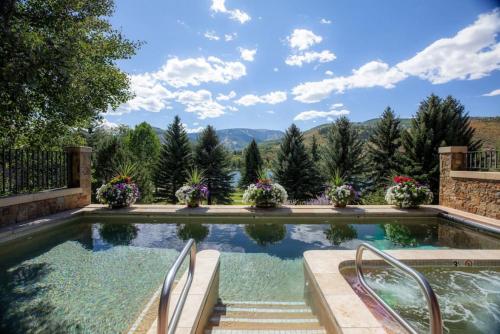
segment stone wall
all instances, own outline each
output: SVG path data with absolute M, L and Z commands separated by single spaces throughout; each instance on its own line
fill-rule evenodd
M 0 198 L 0 227 L 23 221 L 40 217 L 66 210 L 83 207 L 90 204 L 91 200 L 91 148 L 87 147 L 69 147 L 65 149 L 69 154 L 70 171 L 68 188 L 51 190 L 30 194 L 25 194 L 3 198 Z
M 439 204 L 443 206 L 465 211 L 476 214 L 496 219 L 500 219 L 500 172 L 486 172 L 464 171 L 465 165 L 465 153 L 467 153 L 467 147 L 441 147 L 439 151 L 440 155 L 440 175 Z

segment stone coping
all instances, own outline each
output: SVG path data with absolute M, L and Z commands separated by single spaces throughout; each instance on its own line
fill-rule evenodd
M 368 307 L 356 293 L 341 273 L 341 267 L 354 265 L 356 250 L 312 250 L 304 252 L 304 264 L 307 275 L 320 298 L 324 313 L 331 318 L 325 320 L 332 321 L 337 333 L 387 333 L 381 322 L 373 315 Z M 500 265 L 500 250 L 454 250 L 389 250 L 387 253 L 404 262 L 418 263 L 420 265 L 441 263 L 445 260 L 455 261 L 463 265 L 467 260 L 494 261 Z M 363 260 L 379 262 L 380 258 L 367 250 Z
M 440 153 L 438 154 L 455 153 L 467 153 L 468 151 L 468 147 L 466 146 L 450 146 L 446 147 L 439 147 L 438 152 Z
M 83 193 L 83 189 L 79 187 L 74 188 L 65 188 L 57 189 L 42 191 L 30 194 L 26 194 L 11 196 L 3 198 L 0 198 L 0 207 L 4 207 L 40 201 L 54 198 L 63 197 L 71 195 Z
M 449 175 L 453 178 L 457 178 L 470 179 L 488 181 L 500 181 L 500 172 L 493 172 L 473 171 L 460 171 L 452 170 Z
M 209 315 L 218 297 L 218 279 L 220 256 L 220 252 L 215 250 L 204 250 L 197 253 L 193 280 L 180 316 L 177 328 L 174 332 L 180 334 L 196 333 L 205 327 L 206 318 L 203 313 Z M 187 270 L 182 276 L 172 292 L 168 313 L 168 318 L 171 318 L 187 278 Z M 156 318 L 147 333 L 152 334 L 157 334 L 157 320 Z
M 0 243 L 7 242 L 27 235 L 36 231 L 40 231 L 63 224 L 83 216 L 125 216 L 134 215 L 148 217 L 231 217 L 272 217 L 333 218 L 369 218 L 392 217 L 397 218 L 438 217 L 443 214 L 452 216 L 444 218 L 455 218 L 462 223 L 473 222 L 473 227 L 493 228 L 496 233 L 500 233 L 500 220 L 486 217 L 438 205 L 426 205 L 419 209 L 405 210 L 386 205 L 349 206 L 344 209 L 336 209 L 330 206 L 286 206 L 275 209 L 257 209 L 246 206 L 207 206 L 191 209 L 176 205 L 136 205 L 126 209 L 112 210 L 103 205 L 92 204 L 83 208 L 68 210 L 40 218 L 34 219 L 0 228 Z

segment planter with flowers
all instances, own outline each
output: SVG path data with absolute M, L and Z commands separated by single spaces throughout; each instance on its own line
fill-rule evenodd
M 388 188 L 385 197 L 386 203 L 397 206 L 400 208 L 417 208 L 423 204 L 428 204 L 432 203 L 433 195 L 429 187 L 419 183 L 410 177 L 402 176 L 393 177 L 394 185 Z
M 97 198 L 99 202 L 103 204 L 108 204 L 112 208 L 119 208 L 128 207 L 136 202 L 140 195 L 139 190 L 137 186 L 132 180 L 132 178 L 128 176 L 118 175 L 109 182 L 101 186 L 97 191 Z
M 179 202 L 185 203 L 188 207 L 193 208 L 198 207 L 203 200 L 207 199 L 209 191 L 207 187 L 204 183 L 203 177 L 203 173 L 197 171 L 197 169 L 193 169 L 188 176 L 188 182 L 183 186 L 177 190 L 175 194 Z
M 243 202 L 250 204 L 259 208 L 271 208 L 279 206 L 286 202 L 288 196 L 286 190 L 280 184 L 272 182 L 266 175 L 261 175 L 264 173 L 259 173 L 261 174 L 256 183 L 250 184 L 245 191 L 243 195 Z
M 356 192 L 353 186 L 347 183 L 345 183 L 339 172 L 336 172 L 332 180 L 328 186 L 325 193 L 328 198 L 333 204 L 336 208 L 345 208 L 349 204 L 354 201 L 356 196 Z

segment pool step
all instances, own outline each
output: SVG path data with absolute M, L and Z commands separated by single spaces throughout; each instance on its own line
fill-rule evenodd
M 302 302 L 269 302 L 247 301 L 232 301 L 224 303 L 219 301 L 209 319 L 208 324 L 205 330 L 205 334 L 231 334 L 236 333 L 240 334 L 249 333 L 272 333 L 321 334 L 327 333 L 326 332 L 308 306 Z

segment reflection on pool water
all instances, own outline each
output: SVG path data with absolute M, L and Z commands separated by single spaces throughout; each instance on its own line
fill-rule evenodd
M 445 333 L 461 334 L 490 333 L 500 333 L 500 267 L 492 267 L 458 268 L 451 267 L 416 267 L 429 281 L 438 298 L 444 324 Z M 376 292 L 380 296 L 406 320 L 421 333 L 428 332 L 429 315 L 427 305 L 423 295 L 413 278 L 399 270 L 391 268 L 366 268 L 364 271 L 367 282 Z M 355 289 L 372 308 L 378 307 L 366 296 L 355 277 L 355 270 L 351 268 L 341 271 Z M 374 310 L 378 313 L 383 314 L 383 309 Z M 389 327 L 397 326 L 394 322 Z
M 424 219 L 401 222 L 396 219 L 363 220 L 291 219 L 249 219 L 219 218 L 189 219 L 101 218 L 93 217 L 18 242 L 0 247 L 0 332 L 15 333 L 115 333 L 127 330 L 154 291 L 159 287 L 169 266 L 188 238 L 195 238 L 199 249 L 216 249 L 221 251 L 220 295 L 224 300 L 303 301 L 303 252 L 312 249 L 353 249 L 362 242 L 368 242 L 381 249 L 409 247 L 430 249 L 447 247 L 466 248 L 500 248 L 499 238 L 436 219 Z

